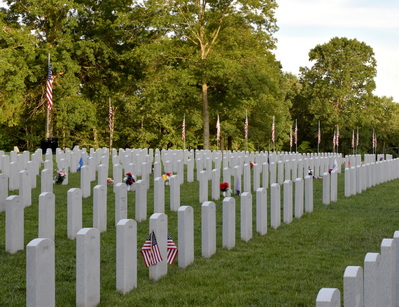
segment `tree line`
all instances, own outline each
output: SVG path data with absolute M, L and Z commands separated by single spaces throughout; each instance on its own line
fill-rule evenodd
M 331 151 L 334 128 L 340 127 L 340 152 L 352 153 L 351 137 L 354 130 L 358 130 L 360 137 L 358 152 L 370 152 L 372 130 L 376 133 L 378 140 L 378 152 L 394 153 L 399 139 L 399 128 L 395 123 L 399 115 L 397 104 L 389 97 L 378 97 L 373 94 L 377 65 L 372 48 L 363 42 L 353 39 L 333 37 L 328 43 L 315 46 L 309 53 L 312 67 L 301 67 L 298 77 L 285 71 L 274 55 L 278 25 L 274 12 L 278 7 L 276 0 L 154 0 L 138 1 L 116 0 L 20 0 L 7 2 L 7 7 L 0 10 L 0 149 L 9 150 L 15 146 L 30 150 L 36 148 L 45 135 L 47 61 L 50 53 L 53 76 L 53 108 L 52 115 L 53 135 L 57 137 L 61 148 L 77 145 L 98 148 L 109 144 L 108 114 L 110 101 L 114 110 L 113 147 L 183 148 L 181 134 L 182 122 L 185 117 L 185 145 L 191 148 L 216 149 L 216 118 L 220 118 L 221 133 L 220 148 L 236 150 L 289 150 L 291 126 L 298 122 L 298 151 L 310 151 Z M 244 138 L 244 122 L 247 113 L 249 122 L 248 143 Z M 275 119 L 275 142 L 272 142 L 271 129 L 273 118 Z M 319 121 L 322 133 L 320 145 L 317 138 Z

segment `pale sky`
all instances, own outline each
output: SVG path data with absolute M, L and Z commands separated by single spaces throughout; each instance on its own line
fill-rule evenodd
M 281 63 L 284 71 L 299 75 L 299 67 L 311 67 L 312 63 L 308 61 L 308 52 L 317 45 L 327 43 L 334 37 L 345 37 L 349 39 L 356 39 L 369 45 L 374 51 L 377 64 L 376 90 L 374 95 L 393 97 L 395 102 L 399 102 L 399 0 L 277 0 L 279 7 L 276 11 L 277 24 L 280 29 L 274 36 L 278 39 L 276 57 Z

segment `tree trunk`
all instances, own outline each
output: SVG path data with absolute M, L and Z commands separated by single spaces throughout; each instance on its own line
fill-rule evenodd
M 203 144 L 203 149 L 208 150 L 209 150 L 209 119 L 208 100 L 208 86 L 206 83 L 202 84 L 202 93 L 203 113 L 204 133 Z

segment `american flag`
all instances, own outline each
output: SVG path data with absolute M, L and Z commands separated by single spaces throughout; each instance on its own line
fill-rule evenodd
M 182 123 L 182 141 L 185 142 L 185 116 Z
M 161 254 L 154 232 L 152 232 L 148 237 L 145 242 L 141 250 L 141 253 L 143 257 L 146 267 L 148 267 L 154 265 L 163 260 Z
M 353 149 L 355 146 L 355 142 L 354 129 L 352 132 L 352 145 L 351 143 Z
M 169 264 L 173 264 L 178 252 L 178 250 L 174 242 L 169 234 L 168 233 L 167 240 L 167 263 Z
M 46 92 L 47 106 L 49 110 L 52 110 L 53 105 L 52 94 L 53 81 L 52 70 L 50 59 L 50 57 L 49 55 L 48 62 L 48 74 L 46 86 Z
M 275 140 L 275 126 L 274 121 L 274 117 L 273 115 L 272 126 L 272 141 L 274 144 Z
M 112 106 L 110 106 L 109 109 L 109 130 L 112 131 L 113 131 L 114 127 L 114 121 L 113 123 L 114 114 Z
M 374 130 L 373 129 L 372 140 L 372 148 L 377 148 L 377 138 Z
M 292 148 L 293 142 L 292 129 L 292 125 L 290 128 L 290 148 Z
M 322 143 L 321 142 L 321 135 L 320 124 L 320 120 L 318 123 L 318 144 Z
M 217 134 L 217 140 L 220 140 L 220 131 L 221 133 L 220 129 L 220 125 L 219 116 L 218 114 L 216 126 Z
M 333 147 L 335 150 L 336 144 L 336 133 L 334 130 L 333 141 Z
M 336 145 L 338 148 L 339 144 L 339 137 L 340 139 L 339 127 L 337 126 L 336 141 Z
M 297 134 L 298 132 L 297 121 L 296 119 L 295 125 L 294 136 L 294 141 L 296 142 L 294 142 L 297 146 Z
M 244 126 L 245 138 L 247 141 L 248 137 L 248 118 L 246 113 L 245 125 Z
M 357 132 L 356 143 L 357 148 L 359 145 L 359 130 L 357 127 Z

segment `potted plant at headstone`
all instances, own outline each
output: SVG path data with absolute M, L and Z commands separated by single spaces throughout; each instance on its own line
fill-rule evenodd
M 127 186 L 127 190 L 130 191 L 132 184 L 136 181 L 134 176 L 129 172 L 130 173 L 126 173 L 126 178 L 125 176 L 124 180 Z
M 65 179 L 67 175 L 65 171 L 62 169 L 58 169 L 57 171 L 56 169 L 56 174 L 54 178 L 54 182 L 57 184 L 62 184 L 62 183 Z
M 224 183 L 220 183 L 220 189 L 222 193 L 223 197 L 225 197 L 226 196 L 226 192 L 230 191 L 229 190 L 229 186 L 228 182 L 222 182 Z

